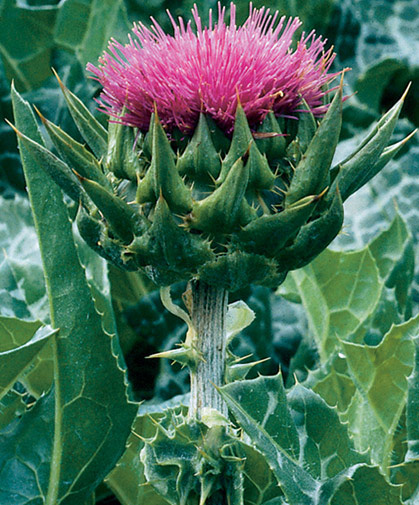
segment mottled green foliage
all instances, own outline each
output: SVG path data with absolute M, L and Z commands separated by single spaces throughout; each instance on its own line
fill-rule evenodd
M 415 361 L 417 354 L 418 316 L 410 319 L 410 291 L 405 291 L 413 279 L 413 258 L 412 239 L 403 220 L 397 215 L 388 229 L 383 232 L 367 247 L 357 252 L 325 252 L 309 266 L 292 274 L 279 290 L 293 301 L 300 300 L 306 309 L 310 331 L 320 350 L 320 367 L 309 373 L 305 384 L 321 396 L 329 406 L 336 408 L 341 421 L 346 424 L 355 448 L 380 467 L 393 483 L 403 483 L 403 499 L 414 503 L 418 481 L 413 475 L 417 459 L 414 448 L 410 453 L 407 447 L 415 447 L 416 434 L 411 415 L 416 415 L 416 400 L 417 378 L 415 374 Z M 307 361 L 300 363 L 296 360 L 294 365 L 301 381 L 307 375 L 297 368 L 311 365 Z
M 365 483 L 373 487 L 380 499 L 392 504 L 401 504 L 398 494 L 398 489 L 387 483 L 377 468 L 368 466 L 365 456 L 355 451 L 345 426 L 341 425 L 336 410 L 331 409 L 319 396 L 301 386 L 296 386 L 289 392 L 287 401 L 280 376 L 274 377 L 261 377 L 252 381 L 235 382 L 222 388 L 221 393 L 239 424 L 251 438 L 271 467 L 290 505 L 315 504 L 320 496 L 320 503 L 339 503 L 341 499 L 352 500 L 356 503 L 381 503 L 371 496 L 365 493 Z M 292 444 L 281 435 L 284 430 L 284 415 L 288 434 L 293 434 L 298 444 L 300 436 L 300 451 L 296 454 L 292 450 Z

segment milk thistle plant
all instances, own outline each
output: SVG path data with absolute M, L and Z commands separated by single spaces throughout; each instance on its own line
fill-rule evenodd
M 90 449 L 88 441 L 74 441 L 74 434 L 84 422 L 96 423 L 126 439 L 137 406 L 125 397 L 124 371 L 115 337 L 101 362 L 82 355 L 84 371 L 75 382 L 64 381 L 82 339 L 105 337 L 73 245 L 63 249 L 61 240 L 71 241 L 71 232 L 60 190 L 78 206 L 74 221 L 83 240 L 97 253 L 119 269 L 146 274 L 159 288 L 164 307 L 187 323 L 186 339 L 175 348 L 151 356 L 176 361 L 190 371 L 191 392 L 188 407 L 180 405 L 155 415 L 144 432 L 135 430 L 141 446 L 128 464 L 143 479 L 136 503 L 185 505 L 224 504 L 399 504 L 401 490 L 390 482 L 384 466 L 354 446 L 344 424 L 340 424 L 336 408 L 329 407 L 318 393 L 297 384 L 287 396 L 280 375 L 244 380 L 255 363 L 245 362 L 231 351 L 231 340 L 253 321 L 254 314 L 243 301 L 228 305 L 228 296 L 253 284 L 278 289 L 290 272 L 310 264 L 342 230 L 344 201 L 372 178 L 396 155 L 407 139 L 389 146 L 405 94 L 378 122 L 361 144 L 341 163 L 332 165 L 341 130 L 344 70 L 332 73 L 333 50 L 314 32 L 297 35 L 301 22 L 251 7 L 245 24 L 236 27 L 235 6 L 231 4 L 229 22 L 221 5 L 216 17 L 210 12 L 208 26 L 203 26 L 196 6 L 192 11 L 194 23 L 172 19 L 173 35 L 166 34 L 154 20 L 151 27 L 136 23 L 125 46 L 113 39 L 97 64 L 89 63 L 86 68 L 102 87 L 98 107 L 109 117 L 107 130 L 92 116 L 84 104 L 59 81 L 68 108 L 86 144 L 79 143 L 37 111 L 54 149 L 48 149 L 29 104 L 12 88 L 15 125 L 40 242 L 51 305 L 52 338 L 56 356 L 70 360 L 56 372 L 60 378 L 48 395 L 37 401 L 31 415 L 41 427 L 44 404 L 53 402 L 54 436 L 44 451 L 52 453 L 41 478 L 39 503 L 82 503 L 115 463 L 120 451 L 106 468 L 99 470 L 101 457 L 113 451 L 109 440 Z M 107 402 L 85 395 L 89 374 L 103 374 L 104 388 L 113 380 L 114 401 L 121 404 L 120 424 L 97 410 Z M 66 461 L 90 452 L 89 463 L 66 476 Z M 185 282 L 184 308 L 171 300 L 171 285 Z M 78 314 L 66 308 L 67 291 L 76 290 L 79 298 Z M 49 220 L 62 220 L 62 229 L 52 242 L 48 232 Z M 5 436 L 10 447 L 20 447 L 12 436 L 25 438 L 23 426 Z M 62 282 L 64 269 L 70 271 L 71 283 Z M 8 485 L 14 497 L 19 495 L 14 486 Z M 38 335 L 32 345 L 47 339 Z M 110 479 L 111 488 L 122 489 Z M 4 475 L 13 470 L 4 466 Z M 328 435 L 324 428 L 337 431 Z

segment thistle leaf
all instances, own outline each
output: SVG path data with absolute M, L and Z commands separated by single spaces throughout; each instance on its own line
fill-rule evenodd
M 268 463 L 272 469 L 290 505 L 313 505 L 312 497 L 316 492 L 317 484 L 314 478 L 298 464 L 298 458 L 300 446 L 297 430 L 286 403 L 285 392 L 282 385 L 282 379 L 279 375 L 274 377 L 262 377 L 249 381 L 234 382 L 219 389 L 220 393 L 240 425 L 251 438 L 253 442 L 264 455 Z
M 270 135 L 266 137 L 254 136 L 256 140 L 255 140 L 259 150 L 266 155 L 268 159 L 271 163 L 284 157 L 286 146 L 286 141 L 277 119 L 273 112 L 269 112 L 260 126 L 257 131 L 258 134 L 266 134 Z
M 137 406 L 128 401 L 124 372 L 118 365 L 117 358 L 113 355 L 111 339 L 103 331 L 100 317 L 95 309 L 89 288 L 74 245 L 68 214 L 59 189 L 44 172 L 39 169 L 27 152 L 24 144 L 20 142 L 20 148 L 24 153 L 24 168 L 39 240 L 51 310 L 52 327 L 60 328 L 59 336 L 52 342 L 55 367 L 54 387 L 15 423 L 1 432 L 0 457 L 2 464 L 2 493 L 10 497 L 24 496 L 31 501 L 42 499 L 47 505 L 64 504 L 78 504 L 89 498 L 95 488 L 114 465 L 125 444 Z M 32 131 L 37 128 L 34 120 L 24 124 L 23 119 L 30 118 L 29 107 L 15 92 L 14 110 L 17 127 L 23 131 Z
M 134 259 L 126 255 L 126 251 L 119 241 L 109 237 L 107 229 L 104 223 L 99 221 L 89 214 L 84 208 L 80 207 L 76 219 L 77 224 L 80 235 L 90 248 L 106 260 L 112 263 L 118 267 L 129 271 L 137 270 L 138 266 Z
M 235 162 L 245 154 L 253 140 L 252 136 L 243 107 L 238 103 L 236 111 L 233 136 L 227 156 L 223 159 L 222 164 L 221 172 L 216 184 L 222 184 L 226 179 Z
M 227 290 L 233 292 L 244 288 L 253 282 L 271 287 L 277 286 L 286 278 L 284 274 L 278 271 L 278 264 L 272 259 L 267 258 L 261 255 L 247 253 L 240 251 L 235 251 L 225 255 L 219 255 L 215 259 L 204 264 L 198 271 L 200 279 L 209 284 L 223 287 Z
M 28 106 L 21 118 L 26 122 L 22 121 L 23 125 L 27 124 L 31 125 L 27 130 L 29 134 L 33 135 L 36 140 L 33 140 L 27 136 L 19 129 L 17 120 L 14 128 L 20 142 L 24 148 L 24 162 L 27 157 L 31 159 L 30 163 L 38 165 L 77 203 L 81 202 L 86 206 L 90 208 L 91 204 L 88 197 L 74 175 L 71 170 L 65 163 L 44 147 L 42 138 L 40 134 L 32 111 Z M 25 106 L 23 101 L 12 86 L 12 96 L 16 107 L 24 108 Z
M 135 182 L 140 172 L 140 164 L 138 155 L 135 148 L 136 144 L 136 139 L 134 129 L 122 124 L 114 122 L 109 122 L 108 127 L 108 144 L 105 165 L 107 170 L 115 174 L 117 178 L 127 179 Z M 125 113 L 123 109 L 122 115 Z
M 305 153 L 310 143 L 316 132 L 317 126 L 316 120 L 313 115 L 306 101 L 302 98 L 299 108 L 297 136 L 299 145 L 302 152 Z
M 275 214 L 262 216 L 252 221 L 237 234 L 237 239 L 240 244 L 246 251 L 260 254 L 264 254 L 269 257 L 275 257 L 276 253 L 281 250 L 288 240 L 296 236 L 300 229 L 307 221 L 314 210 L 319 198 L 314 195 L 296 203 L 282 211 Z
M 276 256 L 280 269 L 287 270 L 292 270 L 300 268 L 304 266 L 310 262 L 323 251 L 338 234 L 341 229 L 343 222 L 343 207 L 341 198 L 339 192 L 336 192 L 330 208 L 316 219 L 301 227 L 299 232 L 292 245 L 280 251 Z
M 127 249 L 128 254 L 138 255 L 138 262 L 141 258 L 158 271 L 160 269 L 164 270 L 168 278 L 167 285 L 177 281 L 182 275 L 195 273 L 199 265 L 213 258 L 213 254 L 208 243 L 189 233 L 177 225 L 164 198 L 161 196 L 158 201 L 155 210 L 152 224 L 145 234 L 136 239 Z
M 138 209 L 126 203 L 123 199 L 116 196 L 108 191 L 102 186 L 93 180 L 89 180 L 83 177 L 79 177 L 80 182 L 84 189 L 107 220 L 113 232 L 127 243 L 131 242 L 135 233 L 142 234 L 147 227 L 146 219 L 140 214 Z

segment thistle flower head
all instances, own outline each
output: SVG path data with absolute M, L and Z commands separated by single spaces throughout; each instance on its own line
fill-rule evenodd
M 203 26 L 196 6 L 192 9 L 195 27 L 179 18 L 177 23 L 169 13 L 174 31 L 173 35 L 166 34 L 154 19 L 150 29 L 141 23 L 135 24 L 128 43 L 123 45 L 114 40 L 110 41 L 108 49 L 101 58 L 98 67 L 88 63 L 87 68 L 102 85 L 103 89 L 99 102 L 103 111 L 125 124 L 147 131 L 155 105 L 162 125 L 169 131 L 176 127 L 186 133 L 192 133 L 197 124 L 201 111 L 212 117 L 225 132 L 232 133 L 237 104 L 239 100 L 246 114 L 250 126 L 255 129 L 271 110 L 278 116 L 295 116 L 303 97 L 314 115 L 321 115 L 327 110 L 322 101 L 326 85 L 337 75 L 328 72 L 334 57 L 331 49 L 325 51 L 325 41 L 314 33 L 302 34 L 297 44 L 293 47 L 293 36 L 302 23 L 296 18 L 278 18 L 278 12 L 271 16 L 269 9 L 254 9 L 251 3 L 249 16 L 243 26 L 237 27 L 235 20 L 235 5 L 231 2 L 229 23 L 225 19 L 225 8 L 218 6 L 218 19 L 214 21 L 210 12 L 208 28 Z

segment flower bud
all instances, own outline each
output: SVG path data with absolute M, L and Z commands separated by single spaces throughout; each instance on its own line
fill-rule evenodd
M 324 51 L 324 40 L 314 35 L 302 36 L 296 49 L 291 48 L 292 38 L 300 24 L 298 20 L 280 21 L 277 26 L 268 13 L 253 9 L 244 27 L 224 24 L 224 12 L 220 7 L 218 23 L 203 29 L 196 8 L 193 12 L 198 34 L 188 25 L 175 26 L 175 36 L 166 35 L 156 24 L 154 33 L 141 24 L 135 26 L 133 37 L 125 47 L 113 40 L 100 61 L 100 67 L 87 66 L 104 87 L 99 103 L 112 118 L 107 133 L 77 97 L 60 83 L 70 111 L 91 152 L 44 118 L 43 122 L 62 160 L 18 131 L 36 161 L 80 207 L 77 222 L 82 236 L 93 249 L 120 268 L 144 270 L 157 284 L 164 285 L 194 278 L 234 291 L 252 283 L 275 287 L 283 281 L 288 271 L 305 265 L 317 256 L 340 231 L 343 220 L 343 201 L 373 177 L 398 151 L 406 140 L 387 147 L 406 95 L 388 112 L 355 151 L 338 165 L 330 169 L 341 130 L 343 93 L 342 80 L 330 104 L 326 103 L 327 85 L 338 75 L 327 73 L 334 57 L 331 51 Z

